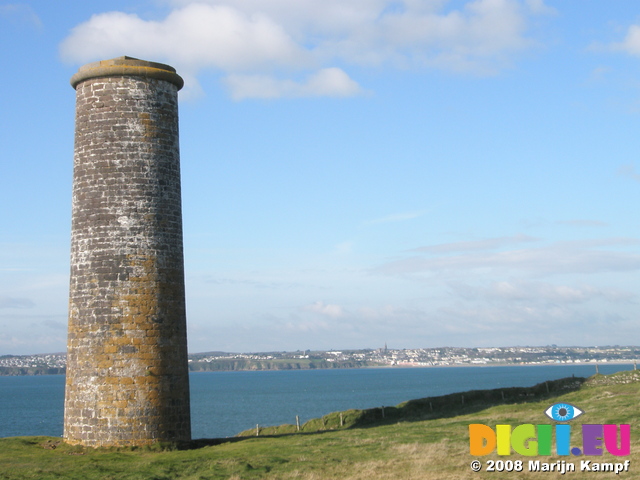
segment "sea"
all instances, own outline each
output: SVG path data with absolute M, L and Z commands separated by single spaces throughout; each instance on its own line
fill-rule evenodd
M 544 381 L 574 376 L 588 377 L 596 373 L 595 364 L 559 364 L 561 365 L 380 368 L 309 370 L 198 372 L 190 374 L 192 430 L 192 438 L 220 438 L 233 436 L 242 431 L 260 426 L 295 424 L 297 415 L 301 423 L 337 411 L 396 405 L 407 400 L 471 390 L 531 386 Z M 0 437 L 45 435 L 50 436 L 62 436 L 63 430 L 64 376 L 60 375 L 0 377 Z M 605 374 L 634 369 L 632 364 L 599 364 L 599 373 Z

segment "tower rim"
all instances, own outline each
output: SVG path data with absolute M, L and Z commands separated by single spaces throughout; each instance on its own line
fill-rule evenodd
M 174 68 L 165 64 L 143 60 L 127 56 L 123 56 L 86 64 L 80 67 L 78 71 L 71 77 L 70 84 L 75 90 L 79 84 L 90 79 L 104 77 L 130 76 L 135 77 L 153 78 L 170 82 L 176 86 L 179 91 L 184 85 L 184 81 L 181 76 L 177 74 Z

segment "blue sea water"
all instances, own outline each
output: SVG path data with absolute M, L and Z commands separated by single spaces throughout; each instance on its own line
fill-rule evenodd
M 545 381 L 574 375 L 588 377 L 595 373 L 595 365 L 569 365 L 421 368 L 376 368 L 354 369 L 275 371 L 202 372 L 190 374 L 193 438 L 216 438 L 230 436 L 259 425 L 266 426 L 286 423 L 295 424 L 296 414 L 302 422 L 336 411 L 398 405 L 402 401 L 469 390 L 532 385 Z M 31 435 L 62 436 L 63 426 L 64 376 L 34 376 L 0 377 L 0 437 Z M 633 369 L 632 365 L 612 365 L 599 365 L 600 374 Z

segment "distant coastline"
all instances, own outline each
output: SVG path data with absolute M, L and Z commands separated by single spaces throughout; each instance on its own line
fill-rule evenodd
M 194 372 L 336 369 L 403 367 L 410 368 L 458 367 L 558 365 L 593 365 L 597 371 L 597 365 L 614 364 L 630 364 L 635 366 L 640 354 L 640 347 L 633 346 L 593 347 L 558 347 L 554 345 L 542 347 L 508 347 L 474 348 L 447 347 L 420 349 L 390 349 L 386 347 L 378 349 L 348 350 L 247 353 L 206 352 L 189 354 L 189 371 Z M 61 375 L 66 373 L 66 353 L 0 356 L 0 376 L 51 375 Z
M 558 363 L 504 363 L 472 364 L 432 365 L 398 365 L 376 364 L 343 365 L 334 363 L 328 364 L 323 363 L 307 366 L 294 363 L 289 365 L 247 365 L 243 367 L 229 368 L 223 365 L 207 369 L 189 368 L 190 373 L 234 371 L 268 371 L 291 370 L 312 370 L 335 369 L 380 368 L 390 369 L 403 368 L 429 369 L 434 368 L 471 368 L 504 367 L 566 366 L 568 364 Z M 30 376 L 53 375 L 66 375 L 66 369 L 62 368 L 38 369 L 11 367 L 0 367 L 0 376 Z M 633 362 L 625 361 L 612 361 L 601 363 L 577 363 L 574 365 L 591 365 L 595 368 L 599 365 L 633 365 Z
M 0 367 L 0 376 L 28 376 L 51 375 L 62 375 L 66 374 L 66 368 L 38 368 L 16 367 Z

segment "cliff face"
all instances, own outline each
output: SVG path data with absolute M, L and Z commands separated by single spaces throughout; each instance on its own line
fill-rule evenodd
M 380 366 L 382 365 L 373 362 L 361 361 L 334 361 L 330 362 L 325 360 L 272 360 L 228 359 L 220 359 L 208 362 L 191 362 L 189 365 L 190 371 L 194 372 L 209 371 L 234 371 L 289 370 L 330 369 L 337 368 L 358 368 Z

